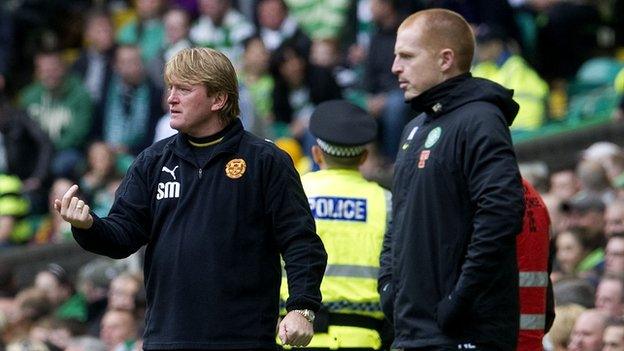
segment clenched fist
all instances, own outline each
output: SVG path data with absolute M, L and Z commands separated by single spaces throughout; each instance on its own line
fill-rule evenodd
M 93 217 L 89 214 L 90 207 L 82 200 L 75 196 L 78 190 L 78 185 L 74 184 L 67 191 L 61 200 L 55 199 L 54 207 L 64 220 L 71 224 L 74 227 L 81 229 L 89 229 L 93 223 Z
M 301 347 L 306 346 L 309 344 L 313 336 L 313 326 L 307 319 L 297 312 L 290 311 L 284 318 L 279 325 L 278 330 L 278 335 L 284 345 L 288 345 Z

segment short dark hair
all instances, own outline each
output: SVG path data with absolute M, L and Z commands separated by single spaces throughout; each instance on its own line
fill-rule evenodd
M 322 150 L 323 156 L 325 161 L 329 167 L 346 168 L 355 168 L 359 166 L 361 158 L 362 158 L 362 154 L 356 156 L 350 157 L 339 157 L 331 155 Z

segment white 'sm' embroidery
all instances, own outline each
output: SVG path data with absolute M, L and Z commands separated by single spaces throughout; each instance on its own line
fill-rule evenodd
M 174 170 L 171 170 L 165 166 L 163 166 L 161 171 L 169 173 L 173 178 L 173 180 L 177 180 L 174 172 L 179 166 L 180 165 L 176 165 L 173 169 Z

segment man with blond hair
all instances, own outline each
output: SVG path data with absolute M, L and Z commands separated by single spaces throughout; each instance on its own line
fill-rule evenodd
M 78 187 L 74 184 L 55 205 L 62 217 L 71 224 L 76 241 L 86 250 L 116 258 L 126 257 L 146 244 L 145 273 L 147 312 L 143 346 L 145 350 L 275 350 L 281 273 L 280 254 L 285 263 L 290 296 L 286 304 L 287 314 L 279 325 L 279 336 L 284 343 L 295 346 L 306 346 L 312 336 L 312 322 L 321 302 L 320 285 L 326 263 L 326 253 L 315 231 L 314 221 L 298 176 L 289 157 L 271 143 L 245 132 L 239 119 L 237 79 L 232 64 L 223 54 L 209 48 L 191 48 L 176 54 L 165 66 L 165 80 L 169 88 L 168 102 L 171 114 L 170 126 L 180 133 L 154 144 L 139 155 L 120 186 L 108 218 L 98 218 L 81 199 L 75 196 Z
M 398 28 L 392 71 L 397 77 L 405 98 L 419 114 L 404 129 L 396 161 L 393 188 L 392 227 L 385 236 L 379 281 L 382 306 L 387 316 L 394 321 L 395 340 L 392 347 L 409 350 L 512 350 L 516 348 L 519 327 L 518 272 L 516 257 L 516 235 L 521 231 L 524 207 L 522 184 L 508 129 L 518 112 L 518 104 L 513 101 L 512 92 L 488 80 L 473 78 L 469 72 L 474 50 L 474 36 L 468 23 L 457 13 L 441 9 L 431 9 L 412 14 Z

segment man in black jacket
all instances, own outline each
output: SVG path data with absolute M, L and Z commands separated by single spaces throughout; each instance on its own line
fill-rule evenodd
M 289 312 L 279 324 L 279 336 L 285 344 L 305 347 L 312 337 L 312 322 L 321 302 L 320 285 L 327 259 L 322 243 L 315 232 L 314 221 L 298 175 L 289 157 L 271 143 L 244 131 L 239 118 L 237 79 L 233 66 L 223 54 L 208 48 L 184 49 L 168 62 L 165 71 L 165 79 L 170 90 L 168 102 L 171 113 L 170 127 L 179 130 L 178 134 L 154 144 L 139 155 L 120 186 L 108 218 L 98 218 L 83 201 L 74 196 L 77 190 L 76 184 L 55 205 L 63 218 L 71 223 L 75 239 L 86 250 L 116 258 L 125 257 L 147 244 L 144 272 L 146 285 L 147 308 L 144 350 L 213 350 L 274 349 L 281 275 L 280 254 L 284 259 L 290 294 L 286 307 Z
M 469 26 L 461 16 L 449 10 L 434 9 L 414 13 L 399 26 L 392 71 L 397 76 L 405 97 L 420 114 L 405 127 L 396 161 L 393 190 L 393 226 L 384 241 L 379 285 L 384 311 L 393 320 L 395 335 L 394 348 L 426 350 L 513 350 L 517 342 L 519 317 L 518 296 L 518 273 L 515 248 L 516 235 L 521 231 L 524 205 L 521 180 L 508 129 L 518 110 L 518 106 L 512 99 L 512 92 L 490 81 L 472 78 L 469 71 L 474 49 L 474 37 Z

